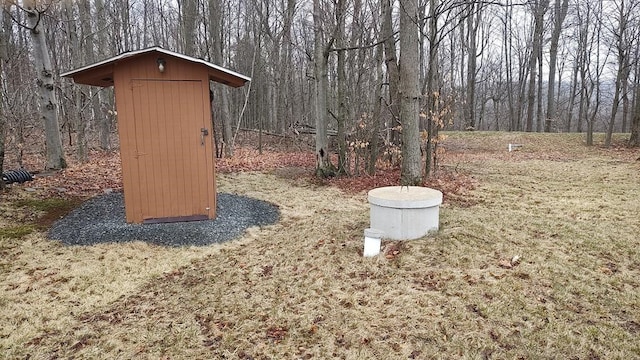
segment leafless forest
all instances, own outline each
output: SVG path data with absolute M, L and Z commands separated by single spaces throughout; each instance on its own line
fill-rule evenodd
M 235 133 L 242 128 L 283 135 L 314 128 L 319 169 L 348 173 L 348 156 L 361 148 L 368 152 L 371 171 L 378 156 L 403 155 L 403 182 L 414 183 L 435 165 L 440 130 L 472 130 L 584 132 L 587 145 L 593 144 L 593 132 L 606 132 L 606 145 L 610 145 L 613 132 L 631 133 L 630 145 L 640 145 L 640 0 L 512 0 L 490 1 L 466 0 L 118 0 L 41 0 L 4 1 L 0 23 L 1 104 L 0 111 L 0 169 L 6 152 L 19 162 L 26 152 L 46 153 L 48 169 L 64 168 L 66 155 L 86 160 L 89 148 L 111 149 L 117 146 L 115 132 L 117 112 L 111 90 L 76 85 L 58 74 L 125 52 L 156 45 L 209 61 L 252 77 L 252 82 L 243 88 L 233 90 L 213 85 L 215 107 L 214 113 L 220 155 L 232 156 Z M 329 146 L 340 155 L 336 169 L 323 158 Z M 335 144 L 329 145 L 327 136 L 337 134 Z

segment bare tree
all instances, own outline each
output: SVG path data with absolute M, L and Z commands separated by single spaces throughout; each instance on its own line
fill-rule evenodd
M 97 123 L 99 142 L 99 147 L 103 150 L 111 150 L 111 140 L 112 118 L 107 111 L 102 111 L 102 105 L 103 101 L 112 103 L 107 107 L 112 108 L 113 100 L 113 89 L 107 89 L 105 93 L 98 92 L 96 99 L 98 106 L 94 106 L 94 114 L 97 118 Z M 94 61 L 107 56 L 116 54 L 109 54 L 109 47 L 107 37 L 108 28 L 107 27 L 107 11 L 105 8 L 103 0 L 94 0 L 96 27 L 95 32 L 97 41 L 97 45 L 92 51 Z M 86 61 L 91 61 L 89 57 Z M 109 109 L 108 111 L 114 112 Z
M 328 104 L 327 100 L 328 84 L 328 64 L 329 52 L 335 40 L 335 36 L 326 36 L 323 30 L 326 22 L 323 20 L 323 16 L 326 12 L 321 5 L 321 0 L 313 0 L 314 40 L 314 51 L 313 55 L 314 69 L 315 99 L 316 155 L 316 175 L 320 177 L 326 177 L 335 175 L 336 170 L 330 160 L 330 155 L 328 147 L 327 126 L 328 128 Z
M 346 141 L 345 126 L 347 121 L 348 113 L 346 101 L 347 91 L 346 58 L 346 50 L 344 49 L 345 39 L 346 0 L 336 0 L 335 6 L 336 8 L 336 45 L 339 49 L 337 51 L 337 63 L 336 67 L 337 75 L 337 99 L 338 113 L 336 118 L 337 122 L 337 131 L 338 159 L 337 174 L 343 175 L 348 173 L 348 165 L 346 162 Z
M 439 99 L 441 95 L 437 89 L 439 74 L 438 53 L 441 39 L 438 27 L 439 15 L 438 11 L 440 3 L 440 0 L 429 0 L 428 38 L 429 44 L 428 56 L 429 61 L 426 78 L 426 86 L 425 93 L 427 101 L 425 115 L 427 119 L 427 139 L 425 149 L 425 173 L 428 178 L 435 171 L 434 160 L 434 148 L 433 144 L 438 135 L 439 127 L 437 123 L 439 115 Z
M 630 1 L 621 0 L 612 2 L 616 9 L 616 14 L 614 18 L 615 23 L 612 25 L 610 30 L 613 36 L 614 42 L 613 46 L 617 56 L 617 67 L 614 96 L 608 125 L 605 140 L 605 146 L 610 146 L 612 142 L 612 135 L 619 106 L 621 94 L 625 83 L 627 83 L 631 68 L 628 59 L 630 57 L 633 38 L 630 34 L 630 25 L 631 15 L 636 13 L 639 3 L 632 0 Z
M 510 6 L 510 1 L 508 0 L 507 4 L 504 8 L 505 13 L 501 19 L 503 24 L 503 33 L 502 31 L 503 41 L 504 67 L 507 86 L 507 96 L 509 112 L 509 118 L 510 120 L 508 129 L 513 131 L 518 130 L 518 120 L 516 120 L 515 102 L 514 95 L 514 82 L 512 66 L 512 47 L 511 24 L 512 20 L 513 6 Z
M 277 72 L 277 79 L 275 83 L 280 85 L 274 87 L 278 90 L 277 101 L 279 108 L 278 113 L 280 114 L 276 128 L 279 132 L 284 132 L 288 126 L 292 124 L 294 117 L 295 105 L 296 103 L 291 95 L 295 93 L 294 84 L 295 77 L 293 71 L 294 33 L 293 35 L 294 18 L 296 14 L 296 0 L 286 0 L 282 10 L 283 19 L 281 24 L 283 24 L 279 38 L 281 43 L 278 61 L 280 71 Z
M 1 10 L 0 15 L 0 87 L 4 82 L 4 73 L 3 66 L 4 62 L 7 57 L 7 43 L 5 31 L 5 12 Z M 3 112 L 4 99 L 0 98 L 0 175 L 3 173 L 4 167 L 6 129 L 6 123 L 4 111 Z M 0 177 L 0 191 L 4 189 L 5 183 Z M 0 7 L 5 6 L 2 3 Z
M 55 86 L 53 78 L 53 70 L 50 59 L 48 46 L 45 36 L 42 24 L 43 17 L 50 3 L 47 7 L 41 8 L 37 7 L 38 0 L 25 0 L 22 8 L 26 11 L 28 23 L 27 27 L 33 43 L 33 54 L 35 65 L 37 72 L 37 78 L 36 82 L 39 90 L 41 116 L 45 126 L 45 135 L 47 159 L 46 164 L 46 169 L 61 169 L 67 166 L 61 141 L 57 111 L 58 105 L 55 92 Z
M 547 102 L 547 106 L 544 131 L 546 132 L 550 132 L 552 122 L 557 120 L 557 110 L 555 100 L 555 80 L 557 64 L 558 46 L 561 33 L 563 27 L 563 23 L 568 11 L 568 0 L 556 0 L 554 7 L 554 24 L 549 53 L 549 72 L 548 79 Z
M 417 0 L 401 0 L 400 5 L 400 94 L 401 99 L 400 118 L 402 125 L 402 160 L 401 181 L 402 185 L 418 185 L 422 183 L 422 173 L 419 131 L 420 96 L 419 89 L 419 50 L 418 5 Z
M 466 0 L 468 4 L 466 5 L 468 13 L 466 19 L 467 20 L 466 33 L 467 69 L 466 93 L 465 112 L 466 128 L 476 128 L 476 88 L 477 60 L 478 56 L 477 51 L 477 43 L 478 29 L 482 21 L 483 8 L 483 4 L 479 4 L 474 0 Z
M 384 46 L 381 44 L 376 47 L 377 53 L 376 59 L 377 57 L 375 73 L 377 80 L 375 84 L 373 118 L 371 130 L 369 138 L 370 147 L 370 156 L 368 164 L 367 173 L 370 175 L 374 175 L 376 170 L 376 163 L 378 158 L 380 146 L 380 136 L 383 120 L 383 112 L 384 98 L 382 89 L 384 81 L 383 69 L 384 57 Z
M 578 8 L 579 12 L 578 16 L 583 21 L 586 40 L 582 47 L 581 81 L 582 85 L 581 104 L 581 116 L 585 121 L 587 126 L 586 133 L 586 143 L 589 147 L 593 145 L 593 136 L 595 128 L 595 121 L 598 116 L 601 103 L 602 77 L 605 67 L 608 61 L 609 53 L 602 54 L 601 41 L 602 43 L 603 11 L 603 6 L 602 2 L 592 3 L 586 0 L 584 9 Z M 589 22 L 593 22 L 594 27 L 591 32 Z
M 83 64 L 94 64 L 98 59 L 98 48 L 106 46 L 104 36 L 99 33 L 104 33 L 104 29 L 99 29 L 99 26 L 94 26 L 92 19 L 94 19 L 90 0 L 80 0 L 77 2 L 80 27 L 79 45 L 81 49 Z M 84 91 L 86 100 L 91 103 L 82 105 L 87 108 L 89 114 L 81 131 L 86 131 L 92 121 L 98 131 L 100 139 L 99 147 L 104 150 L 110 150 L 110 120 L 107 115 L 102 109 L 103 89 L 98 89 L 90 86 L 82 87 Z M 102 24 L 105 19 L 97 20 L 97 24 Z M 82 138 L 87 141 L 87 135 L 81 134 Z M 96 27 L 99 34 L 97 37 L 95 29 Z M 87 146 L 89 145 L 83 142 L 83 145 Z M 112 89 L 107 90 L 112 92 Z
M 180 18 L 181 22 L 182 48 L 183 53 L 190 56 L 196 56 L 196 28 L 198 12 L 198 0 L 182 0 L 177 3 L 180 7 L 181 14 Z
M 72 86 L 70 90 L 71 94 L 71 99 L 75 106 L 74 110 L 68 112 L 67 117 L 70 123 L 69 128 L 73 127 L 76 134 L 76 157 L 83 162 L 87 161 L 88 157 L 87 150 L 86 123 L 82 90 L 88 87 Z M 81 50 L 83 48 L 77 27 L 79 24 L 75 21 L 76 15 L 72 2 L 65 2 L 63 14 L 68 43 L 68 49 L 72 67 L 77 68 L 82 67 L 84 62 Z
M 392 9 L 390 0 L 381 0 L 382 24 L 382 28 L 381 32 L 384 40 L 384 59 L 388 82 L 388 90 L 389 98 L 387 101 L 387 106 L 390 116 L 390 120 L 386 127 L 387 139 L 387 143 L 395 143 L 397 131 L 393 130 L 399 123 L 399 111 L 400 101 L 398 97 L 399 93 L 399 82 L 400 78 L 399 74 L 397 54 L 396 44 L 392 22 Z
M 640 52 L 640 44 L 636 43 L 635 59 L 634 74 L 633 89 L 634 87 L 633 96 L 633 115 L 631 120 L 629 146 L 636 147 L 640 147 L 640 61 L 638 61 L 638 57 Z
M 571 80 L 571 89 L 569 94 L 568 109 L 568 113 L 566 117 L 565 124 L 565 131 L 569 133 L 572 129 L 572 124 L 574 113 L 578 87 L 578 78 L 580 66 L 579 63 L 580 56 L 580 52 L 577 50 L 573 60 Z M 575 32 L 579 34 L 581 32 L 577 31 Z
M 221 0 L 209 0 L 209 18 L 210 28 L 209 37 L 211 41 L 211 52 L 210 57 L 213 63 L 220 65 L 224 65 L 223 58 L 223 25 L 224 17 L 222 16 L 223 10 Z M 217 119 L 221 122 L 223 130 L 222 132 L 223 144 L 225 157 L 233 157 L 233 144 L 232 146 L 233 130 L 229 110 L 229 102 L 227 90 L 223 87 L 218 86 L 214 86 L 212 90 L 214 93 L 214 99 L 218 99 L 218 103 L 215 111 L 217 115 Z
M 532 5 L 532 11 L 534 15 L 534 28 L 532 34 L 532 50 L 529 65 L 529 80 L 526 125 L 526 131 L 530 132 L 533 131 L 534 109 L 536 98 L 535 92 L 536 86 L 536 78 L 538 63 L 540 57 L 543 39 L 544 23 L 544 16 L 547 11 L 549 4 L 549 0 L 533 0 Z
M 634 110 L 634 114 L 632 119 L 631 130 L 630 138 L 628 144 L 632 147 L 640 147 L 640 101 L 637 94 L 636 95 Z M 640 81 L 636 80 L 636 87 L 640 86 Z
M 111 8 L 113 16 L 113 23 L 116 31 L 112 34 L 115 35 L 114 43 L 116 52 L 120 53 L 133 50 L 133 44 L 134 42 L 132 30 L 133 29 L 131 20 L 131 7 L 130 0 L 115 0 L 107 4 L 112 7 Z

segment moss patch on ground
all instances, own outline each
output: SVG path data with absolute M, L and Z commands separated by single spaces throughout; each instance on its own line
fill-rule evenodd
M 35 227 L 31 225 L 15 225 L 11 226 L 6 226 L 0 229 L 0 238 L 5 238 L 14 239 L 21 238 L 25 236 L 30 234 L 35 231 Z
M 21 217 L 33 223 L 36 228 L 42 231 L 46 231 L 53 223 L 66 215 L 82 203 L 84 199 L 78 198 L 60 198 L 56 197 L 50 198 L 41 198 L 34 195 L 26 195 L 12 201 L 8 205 L 12 207 L 14 212 L 21 213 Z

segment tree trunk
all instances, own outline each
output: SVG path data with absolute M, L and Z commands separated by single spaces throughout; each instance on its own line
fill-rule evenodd
M 401 103 L 400 118 L 402 125 L 402 160 L 401 185 L 422 185 L 422 177 L 419 130 L 419 103 L 420 99 L 418 78 L 419 70 L 419 30 L 417 26 L 418 12 L 418 5 L 416 0 L 401 0 L 400 25 L 400 93 Z
M 628 66 L 629 46 L 627 39 L 628 25 L 631 9 L 625 7 L 624 1 L 618 5 L 618 25 L 616 30 L 613 35 L 616 40 L 615 46 L 617 51 L 617 62 L 618 67 L 616 77 L 614 98 L 613 100 L 611 113 L 605 139 L 605 146 L 608 147 L 612 144 L 612 135 L 614 130 L 615 122 L 619 106 L 621 94 L 623 87 L 623 83 L 627 83 L 630 71 Z
M 626 81 L 626 79 L 623 79 L 625 71 L 622 64 L 618 64 L 619 67 L 617 73 L 615 87 L 613 102 L 606 134 L 605 138 L 605 142 L 604 146 L 609 147 L 612 143 L 612 136 L 617 113 L 618 111 L 620 99 L 620 94 L 622 85 L 622 81 Z
M 536 68 L 537 54 L 533 53 L 537 51 L 533 50 L 531 56 L 529 68 L 529 80 L 527 102 L 527 106 L 526 131 L 531 133 L 533 130 L 533 121 L 535 101 L 535 94 L 536 72 Z
M 429 63 L 426 81 L 426 94 L 427 104 L 426 108 L 427 126 L 427 140 L 425 148 L 425 175 L 427 178 L 434 174 L 436 167 L 434 154 L 436 153 L 434 143 L 437 145 L 437 139 L 441 121 L 439 105 L 440 101 L 439 97 L 440 95 L 437 87 L 439 76 L 438 51 L 439 44 L 438 33 L 438 18 L 437 9 L 439 5 L 439 0 L 430 0 L 429 33 Z
M 5 27 L 4 20 L 5 22 L 5 14 L 3 10 L 0 13 L 0 84 L 4 84 L 5 80 L 4 78 L 3 65 L 4 62 L 7 57 L 7 43 L 6 36 L 4 31 Z M 0 98 L 0 175 L 3 173 L 4 169 L 5 142 L 6 136 L 6 125 L 5 118 L 3 110 L 3 102 Z M 0 191 L 4 189 L 5 185 L 1 178 L 0 181 Z
M 631 135 L 629 141 L 629 146 L 634 147 L 640 147 L 640 100 L 636 94 L 635 109 L 634 114 L 631 125 Z M 636 86 L 640 86 L 640 81 L 636 80 Z
M 534 27 L 532 37 L 532 41 L 533 45 L 529 65 L 529 82 L 527 102 L 526 132 L 533 132 L 534 109 L 536 98 L 536 90 L 537 64 L 542 45 L 542 40 L 544 28 L 544 14 L 546 13 L 549 2 L 549 0 L 534 0 Z
M 580 92 L 578 114 L 576 131 L 579 133 L 583 132 L 583 124 L 586 119 L 587 115 L 586 102 L 586 71 L 581 67 L 584 65 L 581 65 L 580 76 Z
M 94 41 L 95 37 L 93 33 L 91 9 L 91 2 L 88 0 L 81 0 L 78 2 L 79 16 L 80 18 L 81 40 L 80 44 L 85 64 L 90 64 L 95 63 Z M 82 134 L 77 137 L 82 138 L 85 155 L 87 152 L 87 137 L 85 133 L 90 121 L 94 120 L 99 124 L 104 114 L 101 114 L 100 107 L 100 92 L 96 91 L 94 87 L 87 87 L 87 93 L 92 106 L 89 111 L 89 115 L 81 125 Z M 82 161 L 86 161 L 86 157 L 81 159 Z
M 328 81 L 328 63 L 329 49 L 333 40 L 326 44 L 324 40 L 323 32 L 322 11 L 319 0 L 313 0 L 313 7 L 314 31 L 314 69 L 315 97 L 315 117 L 316 137 L 315 141 L 316 155 L 316 175 L 319 177 L 330 177 L 335 175 L 335 169 L 330 160 L 330 155 L 328 147 L 327 129 L 328 125 L 328 105 L 327 101 Z
M 218 115 L 218 119 L 222 124 L 222 144 L 224 151 L 224 156 L 228 158 L 233 156 L 233 146 L 232 142 L 233 136 L 233 128 L 229 112 L 229 108 L 228 93 L 225 87 L 214 85 L 214 98 L 218 100 L 216 111 Z M 223 66 L 223 44 L 222 23 L 223 19 L 222 12 L 221 0 L 209 0 L 209 11 L 210 33 L 210 38 L 212 42 L 212 50 L 211 59 L 213 63 L 218 65 Z
M 180 21 L 181 19 L 182 47 L 184 54 L 191 56 L 196 56 L 196 35 L 195 33 L 197 21 L 198 7 L 198 0 L 184 0 L 177 2 L 182 5 Z
M 382 45 L 377 47 L 377 54 L 376 79 L 377 79 L 375 91 L 375 99 L 373 116 L 372 121 L 372 126 L 369 141 L 370 157 L 367 171 L 369 175 L 374 175 L 376 170 L 376 164 L 380 147 L 380 131 L 383 117 L 382 115 L 383 97 L 382 90 L 384 79 L 382 65 L 384 62 L 384 50 Z
M 593 134 L 595 126 L 595 121 L 599 112 L 601 89 L 601 78 L 604 68 L 606 65 L 606 60 L 601 57 L 602 28 L 603 26 L 603 6 L 602 2 L 596 3 L 594 4 L 597 6 L 595 14 L 596 25 L 594 34 L 591 36 L 595 37 L 595 44 L 593 44 L 593 40 L 591 40 L 593 46 L 595 46 L 595 68 L 594 77 L 590 77 L 590 81 L 595 87 L 595 103 L 593 111 L 587 121 L 587 127 L 586 142 L 588 146 L 593 146 Z M 586 100 L 590 101 L 591 97 L 589 95 Z M 587 70 L 590 75 L 592 73 Z M 593 51 L 593 48 L 589 50 Z
M 633 116 L 631 120 L 630 129 L 630 133 L 629 146 L 636 147 L 640 147 L 640 79 L 639 75 L 640 73 L 640 62 L 636 62 L 634 72 L 635 73 L 634 80 L 634 85 L 633 108 L 634 106 Z
M 538 70 L 537 74 L 538 78 L 537 85 L 537 94 L 536 98 L 538 99 L 537 103 L 536 114 L 536 132 L 542 132 L 543 128 L 543 104 L 542 100 L 543 82 L 543 67 L 542 60 L 543 62 L 542 52 L 542 46 L 540 46 L 538 54 L 538 61 L 537 59 L 538 66 Z
M 347 83 L 345 67 L 345 62 L 346 50 L 337 50 L 337 66 L 336 70 L 337 74 L 337 101 L 338 105 L 337 124 L 338 165 L 337 172 L 340 176 L 348 174 L 348 165 L 346 162 L 346 140 L 345 125 L 348 117 L 346 101 L 347 87 Z M 344 49 L 344 35 L 345 19 L 346 15 L 345 10 L 345 0 L 337 0 L 336 5 L 336 22 L 337 26 L 336 45 L 339 49 Z M 359 170 L 355 169 L 356 173 Z
M 599 77 L 595 83 L 595 89 L 596 95 L 595 99 L 596 99 L 593 111 L 587 120 L 587 124 L 586 143 L 587 146 L 594 146 L 593 140 L 593 136 L 594 130 L 595 120 L 598 114 L 599 110 L 600 101 L 597 100 L 600 99 L 600 86 L 599 75 L 596 75 Z M 587 96 L 587 109 L 589 108 L 590 96 Z M 595 51 L 598 53 L 600 51 Z
M 385 62 L 389 86 L 388 90 L 389 94 L 388 108 L 391 116 L 391 120 L 386 126 L 389 136 L 389 143 L 397 144 L 398 133 L 395 129 L 399 124 L 399 119 L 400 115 L 399 108 L 400 103 L 399 96 L 399 71 L 398 66 L 397 51 L 395 43 L 395 38 L 392 23 L 392 8 L 389 0 L 381 0 L 381 5 L 383 17 L 382 24 L 382 35 L 384 39 L 384 50 Z
M 564 20 L 568 11 L 568 0 L 556 0 L 554 7 L 554 15 L 555 17 L 549 53 L 549 70 L 548 81 L 547 104 L 544 131 L 550 133 L 552 121 L 557 121 L 557 107 L 555 101 L 555 80 L 557 64 L 557 56 L 560 37 Z
M 466 102 L 465 106 L 466 112 L 466 129 L 475 129 L 477 125 L 476 122 L 476 81 L 477 59 L 477 47 L 476 43 L 477 31 L 479 25 L 481 9 L 477 9 L 477 14 L 475 14 L 476 8 L 475 0 L 466 0 L 470 3 L 468 5 L 467 24 L 467 49 L 468 55 L 467 67 Z
M 295 85 L 293 73 L 294 66 L 292 58 L 294 50 L 292 30 L 293 32 L 294 19 L 296 8 L 296 0 L 286 0 L 286 6 L 284 14 L 281 43 L 281 52 L 278 63 L 280 71 L 276 75 L 276 81 L 274 85 L 276 88 L 278 111 L 280 115 L 276 120 L 278 125 L 275 129 L 277 133 L 284 134 L 287 128 L 294 122 L 295 105 L 294 97 L 291 95 L 295 93 Z
M 580 133 L 583 132 L 583 124 L 587 118 L 586 100 L 587 98 L 587 70 L 586 65 L 588 55 L 589 56 L 587 47 L 588 31 L 588 19 L 580 24 L 580 32 L 578 46 L 578 61 L 577 65 L 580 78 L 580 88 L 579 107 L 577 121 L 576 131 Z
M 122 32 L 124 47 L 120 52 L 133 50 L 132 46 L 133 40 L 131 30 L 132 30 L 130 12 L 131 7 L 129 0 L 120 0 L 119 9 L 118 13 L 120 16 L 120 21 Z
M 516 125 L 517 131 L 523 131 L 527 125 L 523 123 L 523 119 L 525 108 L 527 105 L 526 97 L 527 95 L 527 79 L 529 75 L 530 68 L 527 64 L 530 59 L 525 56 L 519 54 L 518 63 L 519 67 L 518 74 L 518 80 L 516 83 L 518 88 L 517 95 L 518 95 L 515 101 L 516 111 Z M 509 41 L 512 42 L 511 38 Z
M 587 101 L 586 108 L 588 112 L 592 92 L 593 94 L 593 87 L 595 87 L 595 104 L 591 114 L 587 119 L 587 123 L 586 146 L 594 146 L 593 137 L 595 121 L 599 111 L 600 101 L 599 102 L 600 97 L 601 85 L 600 77 L 602 72 L 600 65 L 601 61 L 600 53 L 601 35 L 602 24 L 600 21 L 596 27 L 595 38 L 596 36 L 595 45 L 595 57 L 596 61 L 595 72 L 595 78 L 591 78 L 589 79 L 592 85 L 591 93 L 588 93 L 586 97 Z
M 61 139 L 57 114 L 57 103 L 53 78 L 53 71 L 44 32 L 42 25 L 42 13 L 36 10 L 36 0 L 29 0 L 24 2 L 24 7 L 27 12 L 29 30 L 33 43 L 33 52 L 37 73 L 37 84 L 39 92 L 40 108 L 41 118 L 43 119 L 45 127 L 46 159 L 46 169 L 55 170 L 65 168 L 66 164 Z
M 109 110 L 108 114 L 101 110 L 101 99 L 110 99 L 109 101 L 113 106 L 113 89 L 107 90 L 109 95 L 105 95 L 105 92 L 100 92 L 96 97 L 97 107 L 94 103 L 94 114 L 97 118 L 97 122 L 99 139 L 99 145 L 102 150 L 111 150 L 111 140 L 112 118 L 113 111 Z M 107 26 L 106 11 L 103 0 L 94 0 L 97 35 L 97 45 L 95 49 L 95 58 L 101 58 L 107 55 L 105 50 L 108 49 L 106 29 Z
M 578 63 L 579 59 L 576 59 L 573 67 L 572 74 L 572 78 L 570 95 L 568 109 L 567 122 L 566 120 L 565 131 L 567 132 L 571 132 L 571 128 L 575 104 L 576 95 L 578 79 Z
M 507 99 L 509 111 L 509 131 L 517 131 L 519 122 L 516 118 L 514 95 L 512 60 L 511 61 L 512 51 L 511 41 L 512 37 L 511 34 L 512 8 L 511 6 L 506 6 L 505 9 L 503 28 L 504 57 L 505 67 L 505 73 L 507 85 Z M 511 4 L 508 0 L 507 5 Z
M 86 162 L 88 158 L 86 132 L 86 124 L 83 107 L 82 94 L 80 87 L 75 86 L 70 90 L 74 101 L 75 109 L 67 114 L 67 118 L 73 126 L 75 130 L 76 139 L 75 148 L 75 152 L 77 159 L 81 162 Z M 78 36 L 77 22 L 72 20 L 76 18 L 72 2 L 64 2 L 66 17 L 66 30 L 70 45 L 71 58 L 74 69 L 83 66 L 82 55 L 81 51 L 84 47 L 81 43 L 82 34 Z M 80 3 L 78 4 L 81 23 L 83 22 L 82 15 L 82 10 L 79 10 L 83 7 Z
M 5 143 L 6 135 L 6 125 L 4 117 L 2 102 L 0 102 L 0 174 L 2 174 L 4 170 Z M 0 59 L 0 80 L 3 80 L 4 76 L 2 74 L 2 61 L 4 60 Z M 4 181 L 0 178 L 0 191 L 4 190 L 5 185 Z
M 621 91 L 623 109 L 622 112 L 622 116 L 621 133 L 625 133 L 628 132 L 628 123 L 629 111 L 631 106 L 629 96 L 629 78 L 631 69 L 631 65 L 629 62 L 629 55 L 625 59 L 625 67 L 629 72 L 626 76 L 626 80 L 622 82 L 622 86 Z M 637 53 L 636 58 L 637 60 Z

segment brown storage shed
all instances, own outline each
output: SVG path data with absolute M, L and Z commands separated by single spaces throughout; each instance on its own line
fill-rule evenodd
M 60 76 L 73 78 L 76 83 L 105 87 L 114 86 L 122 167 L 126 220 L 131 223 L 147 223 L 185 221 L 212 219 L 216 216 L 215 159 L 212 130 L 209 81 L 215 81 L 234 87 L 243 86 L 250 78 L 207 62 L 157 47 L 127 53 L 65 73 Z

